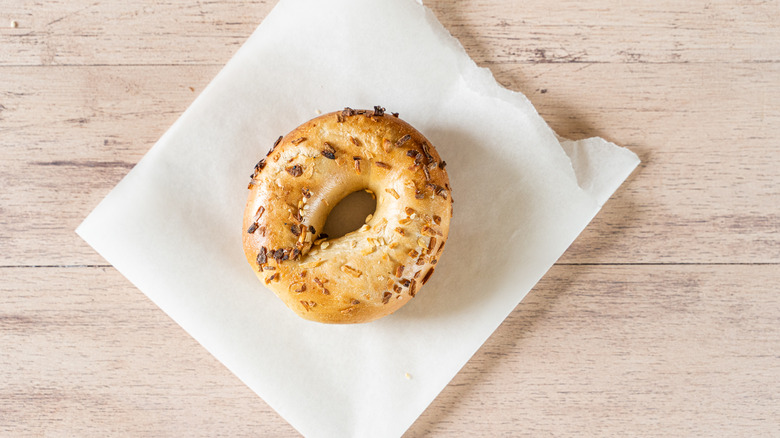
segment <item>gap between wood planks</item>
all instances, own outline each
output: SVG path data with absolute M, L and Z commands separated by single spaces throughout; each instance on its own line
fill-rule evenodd
M 633 64 L 650 65 L 739 65 L 762 64 L 780 64 L 780 60 L 737 60 L 731 61 L 727 60 L 713 61 L 646 61 L 642 60 L 630 61 L 605 61 L 583 60 L 556 60 L 529 60 L 507 61 L 496 61 L 484 60 L 476 63 L 480 66 L 505 65 L 528 65 L 551 64 L 611 65 L 629 65 Z M 0 68 L 15 68 L 26 67 L 30 68 L 51 67 L 83 67 L 87 68 L 94 67 L 223 67 L 227 62 L 221 63 L 125 63 L 89 63 L 37 64 L 0 64 Z
M 554 266 L 775 266 L 780 265 L 780 263 L 764 262 L 738 262 L 734 263 L 722 262 L 670 262 L 666 263 L 662 262 L 627 262 L 625 263 L 555 263 Z M 66 269 L 79 268 L 110 268 L 114 265 L 106 264 L 70 264 L 66 265 L 0 265 L 0 269 L 7 268 L 62 268 Z

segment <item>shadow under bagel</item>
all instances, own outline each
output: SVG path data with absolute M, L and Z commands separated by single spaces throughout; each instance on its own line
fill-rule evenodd
M 507 233 L 514 233 L 518 230 L 507 228 L 507 218 L 517 218 L 516 222 L 522 223 L 526 209 L 520 208 L 512 197 L 513 192 L 497 182 L 509 178 L 522 184 L 522 177 L 495 150 L 470 133 L 455 126 L 438 128 L 423 132 L 448 164 L 447 168 L 452 190 L 453 210 L 448 239 L 433 276 L 410 303 L 386 318 L 395 320 L 448 318 L 458 314 L 468 315 L 469 309 L 496 289 L 498 283 L 512 267 L 502 253 L 507 247 Z M 481 174 L 468 163 L 476 159 L 495 163 L 494 172 L 502 177 L 493 179 L 493 175 Z M 465 215 L 466 211 L 480 213 Z
M 506 223 L 508 219 L 513 223 L 523 224 L 530 209 L 519 207 L 513 196 L 518 191 L 523 191 L 522 187 L 516 186 L 511 190 L 501 182 L 510 179 L 522 186 L 523 179 L 516 169 L 490 147 L 470 133 L 455 126 L 444 126 L 422 132 L 446 162 L 451 185 L 454 211 L 445 247 L 432 276 L 409 303 L 392 314 L 367 324 L 396 323 L 405 319 L 422 319 L 433 320 L 459 314 L 467 314 L 471 308 L 497 288 L 511 266 L 506 260 L 510 258 L 504 253 L 512 248 L 508 247 L 507 234 L 523 234 L 523 230 Z M 343 196 L 328 214 L 323 231 L 331 240 L 359 229 L 369 214 L 374 214 L 378 206 L 373 196 L 362 189 Z M 484 174 L 469 163 L 476 159 L 493 163 L 493 170 L 500 178 Z M 481 214 L 458 214 L 467 211 Z M 360 258 L 357 251 L 353 257 Z

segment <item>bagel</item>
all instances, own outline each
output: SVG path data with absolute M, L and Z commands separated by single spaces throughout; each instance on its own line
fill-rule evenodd
M 270 151 L 255 167 L 249 186 L 249 194 L 243 220 L 243 246 L 246 258 L 260 280 L 301 318 L 322 323 L 364 323 L 389 315 L 411 300 L 432 275 L 447 239 L 452 212 L 452 199 L 445 163 L 427 139 L 395 113 L 386 114 L 384 108 L 374 106 L 374 110 L 355 110 L 348 108 L 312 119 L 276 141 Z M 328 239 L 321 231 L 332 208 L 350 194 L 364 189 L 376 197 L 376 209 L 361 228 L 338 238 Z

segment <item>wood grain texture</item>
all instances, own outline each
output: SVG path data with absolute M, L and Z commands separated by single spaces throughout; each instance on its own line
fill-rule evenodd
M 700 62 L 707 63 L 738 62 L 776 62 L 780 60 L 780 45 L 767 43 L 780 40 L 780 9 L 775 1 L 737 0 L 700 0 L 681 2 L 672 0 L 629 2 L 618 0 L 600 0 L 592 2 L 531 0 L 520 3 L 503 0 L 434 0 L 425 2 L 449 30 L 457 36 L 478 63 L 623 62 Z M 12 2 L 5 0 L 0 17 L 0 23 L 18 22 L 18 27 L 1 29 L 7 50 L 0 52 L 0 64 L 13 65 L 222 64 L 242 43 L 274 5 L 275 1 L 214 1 L 172 0 L 131 2 L 82 0 L 76 1 L 54 0 L 43 3 L 27 0 Z M 172 48 L 195 48 L 191 50 L 172 50 Z
M 406 436 L 774 436 L 780 428 L 777 394 L 780 390 L 780 156 L 780 8 L 776 0 L 590 1 L 433 0 L 424 2 L 480 66 L 488 67 L 503 86 L 525 93 L 558 134 L 572 138 L 601 136 L 637 151 L 643 162 L 555 266 L 409 430 Z M 72 232 L 85 216 L 138 161 L 208 83 L 275 5 L 276 1 L 119 0 L 0 0 L 0 436 L 298 436 L 295 431 Z
M 638 263 L 780 263 L 780 168 L 777 164 L 777 140 L 780 136 L 780 112 L 774 103 L 780 101 L 780 64 L 726 65 L 714 71 L 710 65 L 692 64 L 637 65 L 619 64 L 560 65 L 538 64 L 496 68 L 497 78 L 511 88 L 526 93 L 557 132 L 568 137 L 602 136 L 638 152 L 643 164 L 560 261 L 567 263 L 617 263 L 628 260 Z M 0 182 L 12 189 L 0 194 L 0 206 L 4 212 L 0 237 L 7 243 L 0 257 L 1 265 L 78 265 L 103 263 L 101 258 L 72 232 L 85 216 L 132 167 L 203 88 L 219 67 L 163 66 L 89 67 L 2 67 L 8 90 L 2 98 L 0 147 L 11 158 L 0 163 Z M 263 145 L 257 156 L 266 153 Z
M 780 277 L 775 266 L 725 266 L 713 271 L 709 266 L 557 266 L 552 269 L 412 427 L 406 436 L 496 436 L 581 435 L 646 436 L 771 436 L 780 426 L 777 408 L 780 337 L 780 305 L 775 291 Z M 15 436 L 180 436 L 184 430 L 187 436 L 294 436 L 296 432 L 112 268 L 3 268 L 0 291 L 4 303 L 0 315 L 0 360 L 15 359 L 0 370 L 0 433 Z
M 558 266 L 553 268 L 412 427 L 410 436 L 457 436 L 467 430 L 483 436 L 775 436 L 780 427 L 777 403 L 780 341 L 780 304 L 775 293 L 780 276 L 776 266 L 723 266 L 715 270 L 707 266 Z
M 194 436 L 291 436 L 295 431 L 250 390 L 201 347 L 113 268 L 2 268 L 0 323 L 0 361 L 4 366 L 0 368 L 0 436 Z

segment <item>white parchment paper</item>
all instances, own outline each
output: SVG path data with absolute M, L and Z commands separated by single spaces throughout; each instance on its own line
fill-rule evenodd
M 281 0 L 239 51 L 185 113 L 76 230 L 95 249 L 298 430 L 310 437 L 399 436 L 406 430 L 559 257 L 640 161 L 634 153 L 600 139 L 561 143 L 524 96 L 498 86 L 489 71 L 478 67 L 428 10 L 413 0 Z M 322 112 L 377 105 L 397 113 L 425 134 L 448 163 L 455 209 L 449 240 L 435 274 L 416 299 L 392 316 L 365 325 L 329 326 L 300 320 L 257 280 L 244 258 L 241 242 L 241 223 L 250 172 L 278 136 Z

